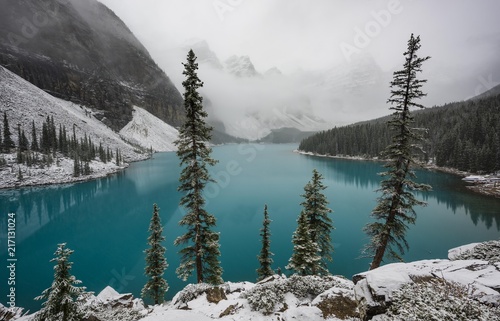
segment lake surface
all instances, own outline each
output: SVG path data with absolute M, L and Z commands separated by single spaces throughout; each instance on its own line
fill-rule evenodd
M 184 212 L 178 206 L 180 195 L 177 191 L 179 173 L 178 160 L 175 153 L 155 154 L 153 159 L 133 164 L 123 172 L 103 179 L 77 184 L 0 191 L 0 263 L 0 303 L 7 303 L 7 213 L 15 213 L 17 219 L 16 250 L 16 304 L 36 310 L 40 303 L 32 300 L 51 284 L 53 277 L 52 259 L 58 243 L 67 242 L 67 246 L 75 251 L 71 258 L 74 263 L 72 272 L 90 291 L 99 292 L 109 284 L 122 293 L 131 292 L 138 297 L 145 281 L 144 270 L 144 254 L 153 204 L 159 204 L 164 231 L 167 261 L 170 265 L 165 276 L 171 287 L 166 297 L 170 298 L 187 284 L 176 277 L 175 272 L 179 262 L 177 248 L 173 246 L 174 239 L 186 231 L 177 224 Z M 330 271 L 350 278 L 353 274 L 366 270 L 370 261 L 366 259 L 359 259 L 360 249 L 368 241 L 361 228 L 370 220 L 369 215 L 375 205 L 380 178 L 377 173 L 382 171 L 382 164 L 377 162 L 330 159 L 301 155 L 291 152 L 297 145 L 227 145 L 214 148 L 213 156 L 220 161 L 211 171 L 218 183 L 208 186 L 205 194 L 208 203 L 207 209 L 217 217 L 217 229 L 221 234 L 221 260 L 224 271 L 223 278 L 227 281 L 255 281 L 258 265 L 257 256 L 261 247 L 259 232 L 262 225 L 264 204 L 268 204 L 272 237 L 271 249 L 274 254 L 274 268 L 283 270 L 292 252 L 291 239 L 301 207 L 303 187 L 310 180 L 314 167 L 325 177 L 326 195 L 329 201 L 336 230 L 331 234 L 335 249 Z M 407 238 L 411 248 L 404 260 L 447 258 L 447 249 L 468 243 L 500 238 L 500 200 L 468 192 L 460 178 L 442 173 L 427 171 L 418 171 L 419 180 L 433 185 L 433 191 L 417 197 L 428 201 L 428 206 L 416 208 L 418 216 L 416 225 L 410 227 Z

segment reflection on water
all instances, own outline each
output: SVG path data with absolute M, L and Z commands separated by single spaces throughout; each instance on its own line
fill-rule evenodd
M 6 261 L 7 213 L 16 213 L 17 223 L 18 285 L 18 304 L 35 310 L 41 303 L 31 300 L 50 285 L 53 275 L 51 259 L 58 243 L 67 242 L 69 248 L 73 249 L 74 273 L 90 290 L 98 292 L 109 284 L 121 292 L 131 292 L 138 297 L 145 280 L 143 272 L 147 233 L 153 203 L 159 204 L 166 241 L 168 268 L 165 275 L 170 285 L 169 298 L 186 285 L 174 275 L 179 261 L 176 248 L 172 245 L 175 238 L 186 231 L 177 224 L 185 211 L 178 207 L 180 195 L 177 191 L 179 172 L 178 161 L 174 153 L 156 154 L 154 159 L 134 164 L 121 173 L 101 179 L 78 184 L 37 187 L 0 191 L 0 261 Z M 325 176 L 326 195 L 334 212 L 332 216 L 336 229 L 332 234 L 335 250 L 331 271 L 348 277 L 367 268 L 368 260 L 358 260 L 361 248 L 367 240 L 362 230 L 375 204 L 380 178 L 377 174 L 383 170 L 382 163 L 322 158 L 300 155 L 290 152 L 297 146 L 285 145 L 232 145 L 214 148 L 214 157 L 221 161 L 210 172 L 220 183 L 211 185 L 206 208 L 217 217 L 217 230 L 221 232 L 221 260 L 224 270 L 224 280 L 255 280 L 258 263 L 256 259 L 260 246 L 259 231 L 261 227 L 264 204 L 268 204 L 271 218 L 272 250 L 275 254 L 273 267 L 284 269 L 292 250 L 291 236 L 295 228 L 304 186 L 311 178 L 313 167 Z M 447 174 L 418 170 L 418 179 L 433 186 L 433 191 L 418 196 L 430 203 L 427 208 L 417 208 L 417 224 L 411 227 L 409 235 L 410 251 L 405 258 L 411 260 L 433 257 L 444 258 L 448 248 L 466 243 L 498 238 L 500 229 L 500 200 L 486 197 L 468 191 L 460 178 Z M 5 288 L 0 285 L 0 303 L 6 297 Z M 6 280 L 7 269 L 0 269 L 0 280 Z
M 493 227 L 500 232 L 500 199 L 496 199 L 475 193 L 466 188 L 466 183 L 462 181 L 460 177 L 439 172 L 419 169 L 416 172 L 418 182 L 432 185 L 433 191 L 425 193 L 418 193 L 418 197 L 427 202 L 431 199 L 435 199 L 438 204 L 443 204 L 454 213 L 458 211 L 464 211 L 476 226 L 479 222 L 483 222 L 489 229 Z M 335 159 L 329 162 L 322 162 L 319 170 L 325 174 L 335 178 L 335 180 L 339 180 L 346 185 L 353 185 L 359 188 L 370 189 L 375 191 L 379 188 L 379 184 L 381 177 L 376 174 L 384 171 L 383 162 Z M 306 155 L 316 161 L 318 157 Z

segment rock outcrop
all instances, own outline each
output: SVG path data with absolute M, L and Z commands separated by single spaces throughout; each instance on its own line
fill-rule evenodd
M 489 251 L 487 247 L 497 249 L 498 241 L 479 243 L 450 250 L 450 258 L 472 258 L 486 255 L 488 260 L 470 259 L 446 260 L 425 260 L 407 263 L 397 263 L 385 265 L 373 270 L 355 275 L 352 280 L 355 282 L 354 291 L 359 307 L 362 320 L 370 320 L 376 316 L 383 315 L 394 305 L 401 303 L 394 299 L 394 295 L 404 287 L 413 284 L 449 284 L 451 288 L 462 288 L 462 295 L 487 306 L 500 307 L 500 261 L 498 256 L 492 255 L 493 251 Z

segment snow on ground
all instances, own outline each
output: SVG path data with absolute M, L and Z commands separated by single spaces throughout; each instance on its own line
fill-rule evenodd
M 102 292 L 88 300 L 85 306 L 90 317 L 105 321 L 161 321 L 165 320 L 188 321 L 230 320 L 235 321 L 284 321 L 299 320 L 318 321 L 327 319 L 333 321 L 345 320 L 358 321 L 364 317 L 375 320 L 428 320 L 436 318 L 441 320 L 478 320 L 483 321 L 500 320 L 500 264 L 496 255 L 491 262 L 479 260 L 425 260 L 413 262 L 388 264 L 367 272 L 361 273 L 354 277 L 356 284 L 342 277 L 330 276 L 324 277 L 310 276 L 302 277 L 296 276 L 288 277 L 275 275 L 256 284 L 249 282 L 228 282 L 214 288 L 206 284 L 191 284 L 175 295 L 171 301 L 155 306 L 145 306 L 141 299 L 133 298 L 131 294 L 120 294 L 110 287 L 105 288 Z M 21 311 L 12 309 L 13 320 L 28 321 L 30 316 L 20 317 Z M 480 247 L 497 247 L 498 241 L 482 242 Z M 470 250 L 479 246 L 466 245 L 459 248 Z M 0 306 L 0 316 L 9 312 Z
M 98 161 L 92 161 L 90 165 L 93 174 L 87 176 L 73 177 L 73 160 L 58 157 L 53 165 L 49 167 L 28 167 L 16 164 L 16 154 L 2 155 L 8 164 L 0 169 L 0 188 L 8 188 L 25 186 L 75 182 L 106 176 L 128 166 L 127 162 L 143 160 L 149 157 L 148 153 L 136 146 L 143 146 L 149 149 L 151 145 L 156 151 L 169 151 L 174 150 L 173 142 L 177 137 L 177 131 L 173 128 L 141 108 L 136 106 L 133 119 L 122 134 L 118 134 L 94 117 L 95 110 L 56 98 L 0 66 L 0 111 L 2 118 L 4 110 L 8 118 L 13 140 L 18 143 L 18 123 L 24 131 L 31 142 L 31 135 L 32 121 L 34 121 L 37 131 L 37 138 L 41 138 L 42 125 L 48 116 L 53 117 L 56 128 L 60 125 L 65 125 L 68 135 L 71 135 L 74 127 L 78 140 L 86 134 L 97 147 L 101 142 L 105 149 L 109 148 L 114 153 L 118 148 L 125 162 L 123 166 L 118 166 L 112 161 L 105 164 Z M 20 170 L 22 174 L 22 180 L 17 176 Z M 127 139 L 134 143 L 129 143 Z
M 106 163 L 98 161 L 91 161 L 89 165 L 92 172 L 90 175 L 85 175 L 77 177 L 73 177 L 73 169 L 74 163 L 72 159 L 61 157 L 57 158 L 51 166 L 42 167 L 39 165 L 29 167 L 23 164 L 21 165 L 16 163 L 16 154 L 3 154 L 4 159 L 7 161 L 8 165 L 0 169 L 0 188 L 10 188 L 26 186 L 30 186 L 45 185 L 57 183 L 69 183 L 89 180 L 110 175 L 128 166 L 128 164 L 117 166 L 114 161 Z M 21 172 L 23 178 L 19 178 L 19 171 Z
M 134 106 L 133 118 L 119 133 L 121 137 L 130 142 L 138 145 L 146 149 L 152 148 L 156 152 L 175 151 L 176 147 L 173 142 L 178 138 L 178 131 L 173 127 L 167 124 L 163 121 L 140 107 Z
M 495 306 L 500 306 L 500 270 L 500 263 L 492 263 L 481 260 L 423 260 L 412 262 L 387 264 L 376 269 L 358 274 L 353 277 L 355 281 L 354 293 L 359 304 L 361 315 L 373 316 L 384 313 L 386 309 L 398 301 L 392 301 L 402 288 L 409 285 L 422 283 L 427 284 L 434 282 L 445 282 L 456 285 L 464 289 L 465 295 L 479 302 Z M 473 246 L 464 246 L 465 249 L 469 249 Z

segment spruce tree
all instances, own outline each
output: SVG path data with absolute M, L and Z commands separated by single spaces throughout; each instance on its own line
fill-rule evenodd
M 207 182 L 213 182 L 206 167 L 215 165 L 217 161 L 211 157 L 211 149 L 209 145 L 212 128 L 206 125 L 205 120 L 207 114 L 202 105 L 202 97 L 197 90 L 204 85 L 198 77 L 197 72 L 198 66 L 194 52 L 190 50 L 187 56 L 187 63 L 183 64 L 185 69 L 183 73 L 186 77 L 182 84 L 185 90 L 183 97 L 186 117 L 186 121 L 179 130 L 179 138 L 175 143 L 178 149 L 177 155 L 180 159 L 181 173 L 179 180 L 181 185 L 177 189 L 184 193 L 180 201 L 180 205 L 186 208 L 187 212 L 178 224 L 187 228 L 187 232 L 175 240 L 174 245 L 179 246 L 185 246 L 178 252 L 181 256 L 180 265 L 175 271 L 181 279 L 186 280 L 196 269 L 196 279 L 198 283 L 206 282 L 219 285 L 222 281 L 222 269 L 218 258 L 220 255 L 219 234 L 211 230 L 216 224 L 216 218 L 205 210 L 205 200 L 202 194 Z
M 412 168 L 415 162 L 414 155 L 414 148 L 422 139 L 420 132 L 412 128 L 413 118 L 410 112 L 410 107 L 424 108 L 416 100 L 426 95 L 421 90 L 422 85 L 426 80 L 417 79 L 417 73 L 422 71 L 420 65 L 431 57 L 420 58 L 416 53 L 420 48 L 420 37 L 415 38 L 412 34 L 408 43 L 408 50 L 404 53 L 405 59 L 404 69 L 394 72 L 393 79 L 390 84 L 391 90 L 391 95 L 387 102 L 393 105 L 389 108 L 395 111 L 387 124 L 393 133 L 392 143 L 386 148 L 385 157 L 390 160 L 383 166 L 388 169 L 380 175 L 386 177 L 382 182 L 379 190 L 382 194 L 377 201 L 378 202 L 371 215 L 375 222 L 367 224 L 363 229 L 371 239 L 369 244 L 364 249 L 365 254 L 373 258 L 370 269 L 379 267 L 385 255 L 392 259 L 402 260 L 401 256 L 409 247 L 405 237 L 409 224 L 414 224 L 416 220 L 416 213 L 413 206 L 422 206 L 426 203 L 415 199 L 413 191 L 429 191 L 430 186 L 417 183 L 413 180 L 416 176 Z
M 51 287 L 43 291 L 41 295 L 35 298 L 37 300 L 47 300 L 42 304 L 42 308 L 34 317 L 33 321 L 77 321 L 82 320 L 83 316 L 82 309 L 82 300 L 91 294 L 86 292 L 86 288 L 76 286 L 82 282 L 78 280 L 70 273 L 73 263 L 69 261 L 69 257 L 75 251 L 66 248 L 66 243 L 59 244 L 55 253 L 55 257 L 50 262 L 56 262 L 54 269 L 54 279 Z
M 263 226 L 260 233 L 262 244 L 262 248 L 260 253 L 257 257 L 261 266 L 257 269 L 258 279 L 256 280 L 260 281 L 270 276 L 274 275 L 274 272 L 271 266 L 274 260 L 270 257 L 274 255 L 270 250 L 270 242 L 271 244 L 270 238 L 271 234 L 269 228 L 271 221 L 269 218 L 267 203 L 264 208 L 264 215 Z
M 305 193 L 301 195 L 305 200 L 300 204 L 303 206 L 303 210 L 308 222 L 311 235 L 311 240 L 319 246 L 319 254 L 321 258 L 318 271 L 313 271 L 313 274 L 319 274 L 324 275 L 329 274 L 328 269 L 328 262 L 332 262 L 332 253 L 334 249 L 331 240 L 331 233 L 334 228 L 333 223 L 329 215 L 333 211 L 327 207 L 329 203 L 322 191 L 326 189 L 322 182 L 323 176 L 314 168 L 311 181 L 306 184 L 304 188 Z
M 149 297 L 153 300 L 155 305 L 163 303 L 165 294 L 168 290 L 169 286 L 165 279 L 163 278 L 164 272 L 168 265 L 166 261 L 165 254 L 166 249 L 161 244 L 166 238 L 162 235 L 163 229 L 157 204 L 153 204 L 153 214 L 150 223 L 149 230 L 150 234 L 148 238 L 148 242 L 149 248 L 145 250 L 146 256 L 145 260 L 146 260 L 145 274 L 148 278 L 147 282 L 144 286 L 141 292 L 142 298 Z
M 31 146 L 31 150 L 36 152 L 37 151 L 39 150 L 37 135 L 36 130 L 35 123 L 33 119 L 32 124 L 32 137 Z
M 294 244 L 293 253 L 286 268 L 301 276 L 314 275 L 315 271 L 319 271 L 321 258 L 318 253 L 319 253 L 320 249 L 317 243 L 313 242 L 311 236 L 311 232 L 307 216 L 304 212 L 301 212 L 297 221 L 298 225 L 296 230 L 293 234 L 292 243 Z
M 3 130 L 3 148 L 4 152 L 9 153 L 11 149 L 15 147 L 15 143 L 12 139 L 8 120 L 6 112 L 4 110 Z

